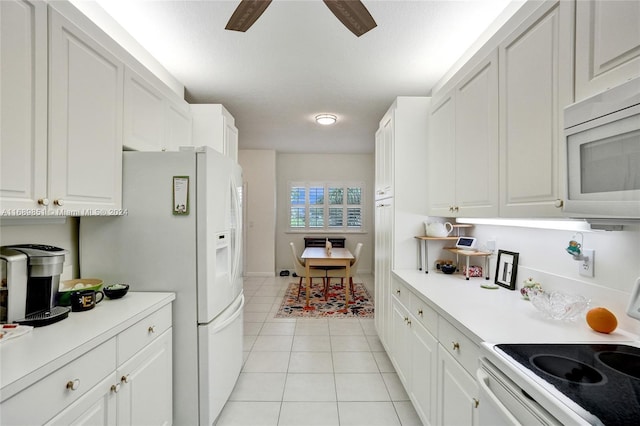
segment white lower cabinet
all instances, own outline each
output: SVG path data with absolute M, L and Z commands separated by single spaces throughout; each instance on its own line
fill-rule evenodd
M 172 425 L 172 344 L 171 305 L 166 305 L 98 346 L 88 351 L 0 404 L 0 422 L 3 426 L 26 425 Z
M 392 314 L 389 319 L 391 334 L 388 347 L 390 358 L 421 421 L 426 425 L 477 425 L 477 408 L 479 404 L 479 387 L 475 381 L 474 374 L 478 364 L 479 352 L 478 346 L 400 282 L 394 278 L 392 285 Z
M 117 425 L 170 425 L 172 421 L 172 332 L 170 328 L 144 349 L 135 355 L 117 370 L 117 375 L 119 382 L 119 389 L 117 393 Z
M 462 425 L 478 425 L 478 413 L 479 398 L 478 400 L 479 388 L 477 383 L 474 379 L 453 357 L 441 344 L 438 349 L 437 410 L 436 408 L 437 417 L 436 424 L 444 426 L 449 425 L 461 426 Z

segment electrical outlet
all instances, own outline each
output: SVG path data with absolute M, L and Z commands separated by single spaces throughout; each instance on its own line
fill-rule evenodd
M 594 263 L 595 250 L 591 249 L 583 249 L 582 252 L 584 259 L 579 261 L 578 265 L 579 271 L 579 275 L 587 277 L 594 277 Z

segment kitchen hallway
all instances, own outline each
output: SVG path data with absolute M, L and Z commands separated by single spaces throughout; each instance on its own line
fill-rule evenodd
M 377 425 L 422 425 L 376 333 L 373 319 L 292 319 L 274 318 L 289 283 L 298 279 L 291 277 L 261 277 L 244 279 L 244 289 L 246 300 L 244 311 L 244 364 L 236 386 L 218 419 L 216 426 L 289 425 L 293 426 L 316 425 L 326 426 Z M 373 276 L 357 274 L 355 281 L 364 283 L 370 294 L 374 294 Z

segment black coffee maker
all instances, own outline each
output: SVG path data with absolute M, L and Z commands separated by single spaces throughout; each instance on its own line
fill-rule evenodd
M 55 306 L 60 277 L 67 251 L 61 248 L 48 245 L 36 244 L 20 244 L 0 247 L 0 256 L 2 267 L 2 281 L 0 297 L 0 323 L 16 323 L 34 326 L 42 326 L 54 323 L 67 317 L 70 310 L 69 307 Z

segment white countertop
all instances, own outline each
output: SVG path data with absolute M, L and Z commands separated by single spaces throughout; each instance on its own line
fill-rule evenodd
M 485 283 L 493 284 L 493 280 L 488 281 L 483 278 L 471 278 L 467 281 L 462 274 L 448 275 L 432 270 L 429 274 L 416 270 L 393 270 L 394 275 L 411 288 L 423 301 L 431 306 L 441 315 L 476 343 L 486 342 L 497 343 L 561 343 L 638 341 L 637 335 L 618 329 L 610 334 L 604 334 L 593 331 L 587 324 L 583 316 L 573 321 L 560 321 L 545 318 L 531 303 L 521 297 L 519 290 L 512 291 L 501 287 L 497 289 L 484 289 L 479 286 Z
M 106 298 L 92 310 L 81 312 L 70 312 L 68 318 L 47 326 L 35 328 L 29 333 L 0 343 L 0 401 L 5 400 L 23 388 L 37 381 L 71 361 L 80 355 L 108 340 L 160 308 L 172 302 L 175 298 L 175 293 L 145 292 L 130 292 L 121 299 L 111 300 Z

